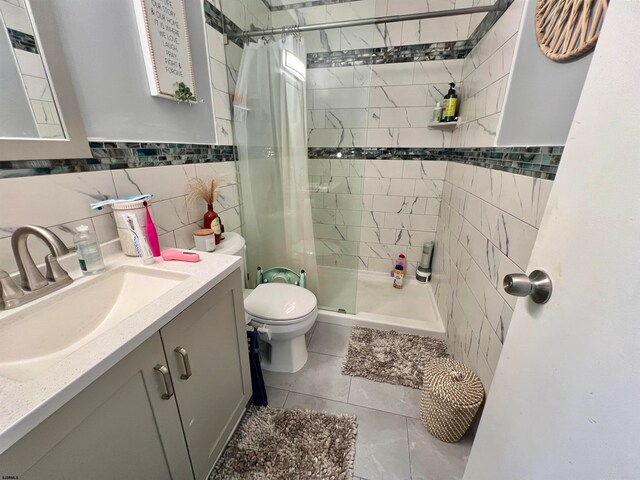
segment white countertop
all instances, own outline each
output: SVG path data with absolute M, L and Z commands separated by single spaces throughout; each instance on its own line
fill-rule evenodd
M 23 382 L 0 376 L 0 455 L 44 420 L 140 345 L 205 293 L 242 265 L 241 257 L 212 253 L 200 253 L 201 261 L 196 263 L 178 262 L 167 262 L 157 258 L 155 264 L 143 267 L 188 274 L 188 278 L 136 313 L 123 320 L 55 364 L 46 373 Z M 0 311 L 0 321 L 12 314 L 51 297 L 64 294 L 65 289 L 91 280 L 92 276 L 82 276 L 75 255 L 69 255 L 59 262 L 74 279 L 74 284 L 21 307 L 6 311 Z M 119 251 L 118 240 L 102 245 L 107 271 L 123 265 L 143 265 L 139 258 L 127 257 Z

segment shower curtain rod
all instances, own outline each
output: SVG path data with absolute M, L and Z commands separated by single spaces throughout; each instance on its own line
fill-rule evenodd
M 290 33 L 298 33 L 321 30 L 352 27 L 406 21 L 427 19 L 470 14 L 491 12 L 501 10 L 494 5 L 486 6 L 472 7 L 460 9 L 453 9 L 430 12 L 362 19 L 300 26 L 294 25 L 262 30 L 247 31 L 237 34 L 225 34 L 225 44 L 231 39 L 246 38 L 250 37 L 276 35 Z

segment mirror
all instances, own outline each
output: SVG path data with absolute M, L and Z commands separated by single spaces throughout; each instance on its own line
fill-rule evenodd
M 36 138 L 55 139 L 66 138 L 59 112 L 41 53 L 31 16 L 24 0 L 0 0 L 0 138 Z
M 53 2 L 49 0 L 0 0 L 0 161 L 91 158 L 91 154 L 84 125 L 67 66 L 59 35 Z

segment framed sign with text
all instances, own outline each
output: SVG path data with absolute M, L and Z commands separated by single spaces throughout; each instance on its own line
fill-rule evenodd
M 183 101 L 195 101 L 196 92 L 189 41 L 184 0 L 132 0 L 135 8 L 145 63 L 151 94 L 159 97 Z

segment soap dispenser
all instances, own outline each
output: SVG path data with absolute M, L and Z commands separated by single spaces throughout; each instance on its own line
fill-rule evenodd
M 78 260 L 83 274 L 88 275 L 98 274 L 105 271 L 105 267 L 99 243 L 95 234 L 91 233 L 87 225 L 80 225 L 76 227 L 76 233 L 74 237 L 74 242 L 76 246 Z
M 452 122 L 456 120 L 457 102 L 457 95 L 455 89 L 455 82 L 448 83 L 450 87 L 447 94 L 444 98 L 443 117 L 442 122 Z

